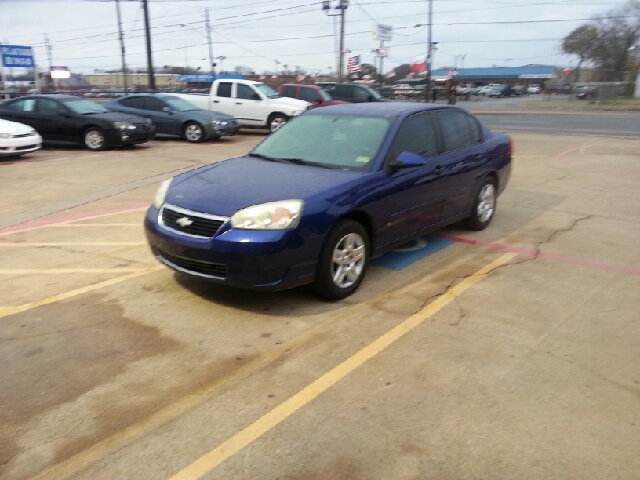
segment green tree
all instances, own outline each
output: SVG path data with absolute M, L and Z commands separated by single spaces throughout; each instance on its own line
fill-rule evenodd
M 584 61 L 592 59 L 593 54 L 597 48 L 599 39 L 598 30 L 594 25 L 585 24 L 577 28 L 564 38 L 561 45 L 563 52 L 569 54 L 575 54 L 580 58 L 576 70 L 576 81 L 579 81 L 580 73 L 580 67 Z

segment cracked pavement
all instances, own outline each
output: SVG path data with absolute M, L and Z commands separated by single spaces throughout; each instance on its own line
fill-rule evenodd
M 272 294 L 237 291 L 177 277 L 166 269 L 129 277 L 117 268 L 156 266 L 139 227 L 143 213 L 164 173 L 241 154 L 264 136 L 251 132 L 224 141 L 194 146 L 177 141 L 156 142 L 149 148 L 107 152 L 91 159 L 78 150 L 47 150 L 40 153 L 44 161 L 3 166 L 0 225 L 16 225 L 28 220 L 52 223 L 0 236 L 0 241 L 23 245 L 0 248 L 0 412 L 0 478 L 167 479 L 266 414 L 410 318 L 418 316 L 507 251 L 519 255 L 497 267 L 434 314 L 206 475 L 204 479 L 273 478 L 327 479 L 506 478 L 532 479 L 599 478 L 637 479 L 640 475 L 640 360 L 636 341 L 640 336 L 640 212 L 640 139 L 513 134 L 516 150 L 511 182 L 498 201 L 496 217 L 486 231 L 469 233 L 456 224 L 439 233 L 451 245 L 398 271 L 373 265 L 357 294 L 341 302 L 322 302 L 303 289 Z M 33 303 L 32 307 L 16 314 L 12 308 Z M 39 189 L 42 178 L 48 178 L 51 188 Z M 105 281 L 99 290 L 84 290 Z

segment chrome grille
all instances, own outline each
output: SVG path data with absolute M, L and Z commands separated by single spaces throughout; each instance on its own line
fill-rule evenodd
M 226 265 L 189 259 L 173 255 L 157 248 L 154 248 L 154 253 L 156 257 L 160 261 L 168 266 L 183 272 L 211 278 L 225 279 L 227 276 L 227 272 Z
M 35 135 L 33 133 L 29 132 L 30 133 L 21 134 L 17 134 L 13 135 L 13 138 L 23 138 Z
M 160 224 L 166 228 L 182 234 L 192 236 L 204 238 L 212 238 L 220 228 L 228 219 L 225 217 L 220 217 L 196 212 L 165 204 L 162 208 L 160 214 Z

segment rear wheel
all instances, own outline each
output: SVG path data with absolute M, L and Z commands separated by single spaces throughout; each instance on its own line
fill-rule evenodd
M 198 143 L 202 142 L 205 138 L 204 131 L 201 125 L 196 122 L 190 122 L 185 125 L 183 133 L 186 140 L 192 143 Z
M 463 221 L 465 227 L 471 230 L 477 231 L 484 230 L 490 223 L 495 213 L 497 197 L 496 180 L 492 177 L 486 177 L 476 195 L 470 216 Z
M 84 136 L 84 143 L 87 148 L 94 151 L 98 151 L 106 149 L 106 141 L 105 136 L 102 130 L 97 127 L 91 127 L 85 131 Z
M 345 298 L 355 292 L 362 282 L 368 265 L 369 253 L 369 239 L 367 231 L 360 223 L 352 220 L 343 220 L 336 225 L 327 236 L 321 252 L 316 270 L 316 276 L 314 284 L 314 288 L 317 294 L 329 300 L 339 300 Z

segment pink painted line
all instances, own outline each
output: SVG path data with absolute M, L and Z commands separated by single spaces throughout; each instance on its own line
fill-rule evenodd
M 506 251 L 532 257 L 553 260 L 565 263 L 583 266 L 632 275 L 636 276 L 640 276 L 640 270 L 617 265 L 599 262 L 567 256 L 549 253 L 536 253 L 535 250 L 526 248 L 513 246 L 505 244 L 492 242 L 486 242 L 459 236 L 446 236 L 438 236 L 443 239 L 455 242 L 468 244 L 496 250 Z
M 50 225 L 92 218 L 105 215 L 123 213 L 144 208 L 149 206 L 149 203 L 142 203 L 114 209 L 109 209 L 97 212 L 72 215 L 55 219 L 26 224 L 23 224 L 5 228 L 0 230 L 0 234 L 10 233 Z

